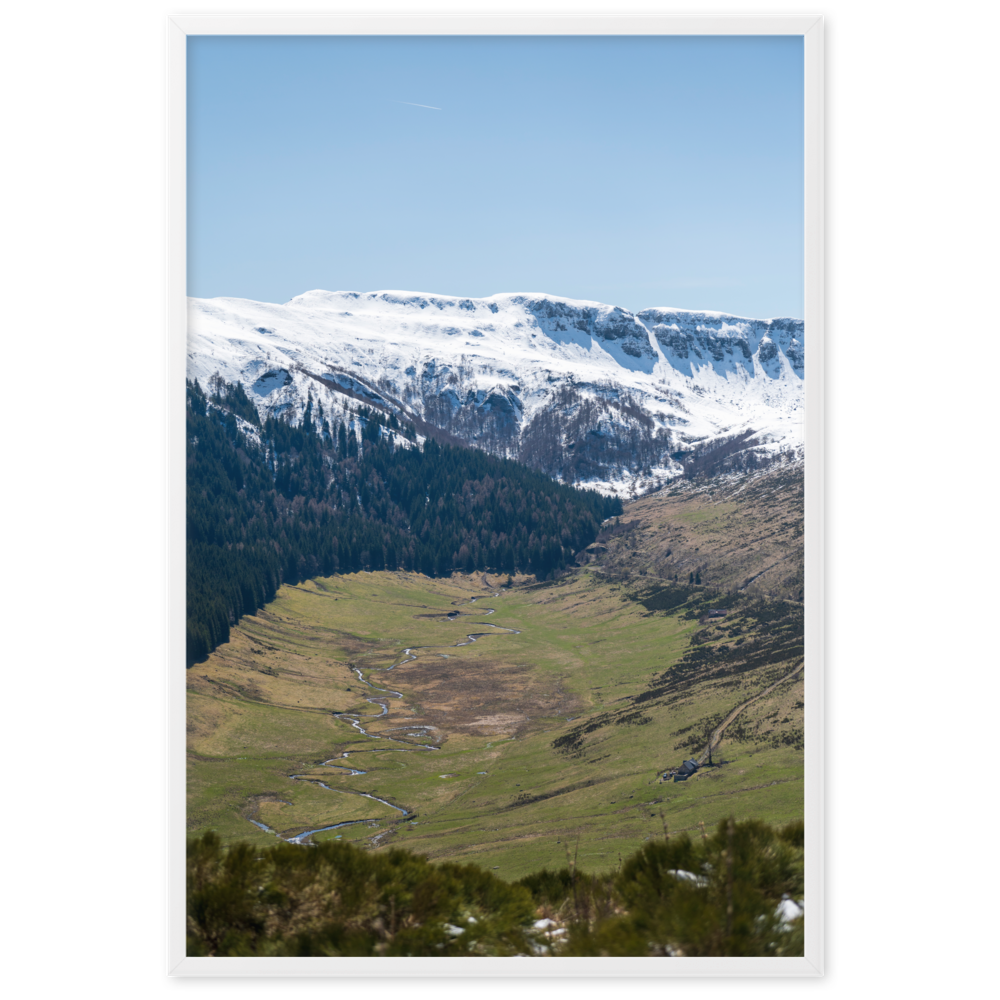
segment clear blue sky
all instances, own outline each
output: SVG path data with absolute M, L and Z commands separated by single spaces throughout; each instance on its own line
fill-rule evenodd
M 200 297 L 237 296 L 281 303 L 308 289 L 355 290 L 400 289 L 474 297 L 500 292 L 533 291 L 601 301 L 636 310 L 651 306 L 711 309 L 758 317 L 803 315 L 803 46 L 797 37 L 461 37 L 202 37 L 188 39 L 189 163 L 189 294 Z

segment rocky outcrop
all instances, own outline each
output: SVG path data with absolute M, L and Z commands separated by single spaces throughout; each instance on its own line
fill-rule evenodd
M 758 361 L 763 374 L 771 378 L 779 378 L 783 370 L 782 357 L 787 363 L 788 369 L 804 379 L 804 322 L 796 319 L 755 320 L 719 313 L 693 312 L 678 310 L 648 309 L 638 313 L 638 318 L 653 335 L 660 346 L 667 361 L 682 374 L 691 376 L 697 367 L 708 364 L 719 374 L 741 370 L 751 377 L 755 375 L 754 358 Z

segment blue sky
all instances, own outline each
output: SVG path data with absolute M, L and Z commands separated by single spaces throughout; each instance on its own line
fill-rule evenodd
M 309 289 L 354 290 L 400 289 L 475 297 L 501 292 L 545 292 L 641 309 L 651 306 L 720 310 L 753 317 L 803 316 L 803 47 L 796 37 L 462 37 L 200 37 L 188 39 L 188 293 L 197 297 L 236 296 L 280 303 Z

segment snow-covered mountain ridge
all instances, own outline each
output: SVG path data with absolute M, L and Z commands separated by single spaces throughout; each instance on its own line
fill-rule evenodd
M 728 455 L 721 467 L 751 467 L 781 455 L 801 454 L 804 405 L 804 323 L 795 319 L 750 319 L 721 313 L 655 308 L 634 313 L 620 307 L 541 294 L 502 294 L 476 299 L 393 291 L 367 293 L 310 291 L 282 305 L 233 298 L 189 299 L 188 375 L 204 382 L 214 374 L 244 385 L 262 414 L 285 414 L 298 421 L 310 393 L 330 410 L 366 401 L 490 452 L 520 459 L 566 481 L 592 484 L 606 490 L 637 482 L 640 488 L 682 473 L 682 464 Z

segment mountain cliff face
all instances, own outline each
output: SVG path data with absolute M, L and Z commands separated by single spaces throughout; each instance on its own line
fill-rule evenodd
M 245 387 L 262 416 L 284 414 L 299 423 L 310 395 L 330 410 L 364 403 L 411 420 L 421 435 L 460 442 L 534 466 L 561 481 L 595 486 L 605 491 L 640 491 L 690 470 L 712 471 L 757 467 L 801 452 L 804 405 L 804 323 L 794 319 L 749 319 L 717 313 L 651 308 L 636 314 L 619 307 L 540 294 L 503 294 L 477 299 L 388 291 L 370 293 L 310 291 L 282 305 L 234 299 L 189 300 L 188 375 L 204 382 L 214 374 Z
M 780 379 L 782 374 L 781 355 L 799 378 L 804 378 L 804 325 L 802 321 L 791 319 L 751 320 L 720 314 L 661 309 L 647 309 L 637 315 L 653 335 L 668 363 L 685 375 L 694 376 L 696 369 L 707 364 L 717 373 L 725 375 L 741 366 L 751 378 L 755 373 L 755 358 L 765 375 L 773 379 Z

